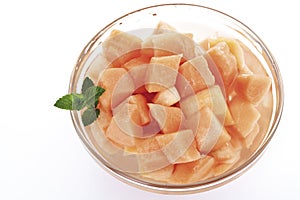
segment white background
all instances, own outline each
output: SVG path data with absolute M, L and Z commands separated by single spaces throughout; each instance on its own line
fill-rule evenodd
M 88 154 L 79 139 L 71 122 L 69 112 L 56 109 L 53 105 L 56 99 L 67 92 L 70 75 L 76 60 L 85 44 L 103 27 L 114 19 L 128 12 L 144 6 L 169 2 L 161 0 L 121 0 L 93 1 L 89 0 L 73 1 L 51 0 L 53 1 L 17 0 L 6 1 L 0 0 L 0 141 L 0 200 L 20 199 L 37 200 L 43 199 L 72 200 L 86 199 L 90 200 L 103 199 L 141 199 L 145 200 L 192 199 L 300 199 L 300 158 L 299 153 L 300 133 L 298 128 L 300 108 L 299 91 L 300 80 L 299 76 L 300 42 L 299 22 L 300 14 L 297 1 L 272 1 L 250 0 L 246 1 L 220 0 L 184 1 L 210 6 L 225 12 L 242 21 L 254 30 L 265 42 L 277 60 L 283 77 L 285 89 L 285 104 L 283 116 L 279 127 L 268 149 L 256 165 L 240 178 L 220 188 L 205 193 L 181 196 L 170 196 L 154 194 L 136 189 L 117 180 L 104 172 Z

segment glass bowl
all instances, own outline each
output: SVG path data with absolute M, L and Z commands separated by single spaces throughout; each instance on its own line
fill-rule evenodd
M 199 5 L 187 4 L 163 4 L 148 7 L 137 10 L 127 14 L 117 19 L 105 27 L 93 37 L 89 43 L 85 46 L 78 59 L 70 80 L 69 93 L 80 92 L 85 75 L 89 69 L 94 60 L 101 52 L 103 42 L 108 38 L 112 30 L 115 29 L 125 32 L 134 32 L 134 30 L 140 30 L 138 33 L 141 38 L 148 34 L 149 30 L 153 30 L 159 22 L 163 21 L 175 27 L 178 31 L 186 33 L 193 33 L 193 39 L 196 41 L 201 41 L 206 38 L 216 35 L 226 36 L 234 38 L 242 42 L 250 52 L 258 58 L 264 68 L 265 71 L 272 80 L 271 90 L 272 94 L 271 100 L 272 104 L 272 111 L 270 115 L 269 121 L 261 122 L 268 124 L 262 137 L 256 140 L 256 144 L 252 146 L 250 153 L 246 154 L 246 159 L 234 168 L 217 176 L 193 183 L 181 184 L 171 184 L 152 181 L 145 179 L 120 169 L 110 162 L 109 158 L 101 153 L 101 147 L 99 148 L 89 133 L 89 129 L 83 126 L 81 119 L 81 112 L 77 111 L 71 111 L 71 117 L 78 135 L 89 153 L 99 164 L 104 169 L 113 176 L 126 183 L 141 189 L 153 192 L 168 194 L 184 194 L 201 192 L 213 189 L 229 182 L 240 176 L 247 170 L 260 158 L 273 136 L 279 123 L 283 107 L 283 89 L 281 77 L 277 64 L 271 53 L 261 39 L 248 27 L 236 19 L 226 14 L 214 9 Z

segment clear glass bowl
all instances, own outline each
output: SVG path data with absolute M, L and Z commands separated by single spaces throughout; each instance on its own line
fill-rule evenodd
M 71 116 L 78 135 L 92 157 L 108 172 L 120 180 L 130 185 L 149 191 L 167 194 L 183 194 L 200 192 L 209 190 L 225 184 L 233 180 L 241 175 L 255 163 L 263 153 L 273 136 L 279 123 L 283 107 L 283 88 L 281 76 L 276 61 L 262 40 L 248 27 L 236 19 L 228 15 L 217 10 L 199 5 L 185 4 L 164 4 L 149 7 L 134 11 L 123 16 L 110 23 L 94 36 L 83 50 L 78 59 L 71 77 L 69 91 L 71 93 L 80 91 L 84 76 L 91 62 L 99 53 L 99 48 L 104 40 L 108 37 L 113 28 L 126 32 L 138 29 L 151 29 L 155 28 L 159 21 L 163 21 L 175 27 L 180 32 L 190 32 L 194 34 L 194 40 L 198 41 L 216 34 L 221 33 L 237 39 L 247 46 L 250 51 L 259 59 L 268 74 L 272 79 L 273 109 L 269 125 L 265 135 L 245 161 L 236 168 L 218 176 L 207 180 L 195 183 L 176 185 L 147 181 L 117 169 L 106 159 L 102 156 L 92 143 L 81 121 L 80 112 L 75 111 L 71 111 Z

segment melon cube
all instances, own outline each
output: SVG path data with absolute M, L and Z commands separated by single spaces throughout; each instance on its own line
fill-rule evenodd
M 174 86 L 176 82 L 176 78 L 178 73 L 178 69 L 181 58 L 181 55 L 171 55 L 173 56 L 156 57 L 152 57 L 150 61 L 151 66 L 150 64 L 148 71 L 147 82 L 145 86 L 146 89 L 149 93 L 154 92 L 160 92 L 165 90 L 166 89 Z
M 183 130 L 173 133 L 166 134 L 162 134 L 155 137 L 158 143 L 162 150 L 165 154 L 168 159 L 172 164 L 179 163 L 184 163 L 194 161 L 200 159 L 200 153 L 198 152 L 196 144 L 194 140 L 194 135 L 192 131 L 193 130 Z
M 180 97 L 176 88 L 174 87 L 170 87 L 172 88 L 169 88 L 160 92 L 159 92 L 153 97 L 152 102 L 158 104 L 166 106 L 171 106 L 179 102 L 180 98 Z
M 108 38 L 102 43 L 103 53 L 104 57 L 111 63 L 116 67 L 119 67 L 133 58 L 140 56 L 140 52 L 142 40 L 136 36 L 128 33 L 117 30 L 113 30 Z
M 175 167 L 172 177 L 170 178 L 170 182 L 173 183 L 182 184 L 191 183 L 199 181 L 204 180 L 210 172 L 215 163 L 214 157 L 206 156 L 198 160 L 192 162 L 179 164 L 176 164 Z
M 262 75 L 248 74 L 247 75 L 243 74 L 237 77 L 235 83 L 235 90 L 237 93 L 239 95 L 250 102 L 254 104 L 258 103 L 262 100 L 269 90 L 271 85 L 271 78 Z
M 193 89 L 195 93 L 199 91 L 207 88 L 214 85 L 215 81 L 215 79 L 208 67 L 208 64 L 206 60 L 203 56 L 199 56 L 187 61 L 180 66 L 178 72 L 186 79 Z M 183 85 L 182 83 L 178 83 L 177 85 Z M 185 92 L 183 91 L 185 90 L 181 91 L 181 94 Z
M 141 57 L 134 58 L 123 64 L 122 67 L 129 71 L 130 70 L 135 67 L 140 67 L 142 65 L 148 64 L 150 60 L 148 59 L 150 58 L 143 56 L 139 56 Z
M 248 136 L 255 126 L 256 123 L 260 117 L 260 113 L 258 111 L 254 106 L 254 105 L 247 101 L 237 96 L 236 95 L 229 103 L 229 107 L 233 118 L 235 122 L 233 126 L 234 134 L 238 134 L 240 137 L 245 138 Z
M 254 126 L 254 128 L 252 130 L 244 140 L 244 141 L 246 148 L 250 148 L 254 141 L 260 130 L 260 128 L 258 124 L 256 123 Z
M 180 108 L 176 107 L 171 107 L 163 106 L 158 104 L 154 104 L 148 103 L 148 106 L 150 110 L 150 112 L 152 116 L 159 125 L 160 128 L 162 133 L 171 133 L 176 132 L 181 129 L 183 125 L 182 123 L 184 118 Z
M 170 164 L 172 165 L 169 165 L 161 169 L 146 173 L 142 173 L 142 176 L 150 179 L 158 181 L 162 181 L 167 182 L 172 175 L 172 174 L 174 170 L 174 165 Z

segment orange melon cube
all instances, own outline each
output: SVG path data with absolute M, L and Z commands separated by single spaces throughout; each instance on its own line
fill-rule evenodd
M 260 128 L 258 124 L 256 123 L 254 126 L 254 128 L 252 130 L 244 140 L 244 141 L 246 148 L 248 148 L 249 149 L 253 143 L 260 130 Z
M 256 123 L 260 117 L 260 114 L 256 108 L 252 104 L 247 101 L 242 99 L 242 98 L 235 96 L 229 103 L 229 107 L 233 118 L 235 122 L 233 126 L 234 134 L 238 134 L 241 138 L 246 138 L 253 129 L 254 128 Z
M 103 53 L 104 57 L 115 67 L 119 67 L 123 64 L 136 57 L 140 56 L 140 52 L 142 40 L 136 36 L 128 33 L 117 30 L 113 30 L 108 38 L 102 43 Z
M 148 70 L 148 73 L 147 82 L 145 86 L 146 89 L 149 93 L 154 92 L 160 92 L 175 85 L 178 71 L 179 64 L 182 56 L 180 55 L 171 55 L 173 56 L 156 57 L 152 57 L 150 61 L 150 66 Z
M 180 98 L 180 97 L 176 88 L 174 87 L 170 87 L 172 88 L 169 88 L 160 92 L 156 93 L 157 94 L 153 97 L 152 102 L 158 104 L 166 106 L 171 106 L 179 102 Z
M 247 75 L 243 74 L 237 77 L 235 83 L 235 90 L 237 93 L 239 95 L 250 102 L 254 104 L 258 104 L 263 98 L 270 89 L 271 83 L 271 78 L 262 75 L 248 74 Z
M 183 119 L 183 115 L 179 107 L 171 107 L 163 106 L 158 104 L 154 104 L 148 103 L 148 106 L 150 110 L 150 112 L 152 116 L 159 125 L 160 128 L 162 133 L 170 133 L 177 132 L 182 126 Z
M 164 152 L 170 163 L 174 164 L 177 163 L 184 163 L 194 161 L 200 159 L 200 153 L 198 152 L 196 144 L 194 140 L 194 135 L 192 131 L 193 130 L 181 130 L 181 131 L 173 133 L 159 135 L 155 137 L 157 141 L 163 152 Z
M 204 107 L 206 106 L 210 108 L 218 118 L 220 122 L 226 126 L 231 125 L 235 122 L 233 120 L 222 92 L 219 86 L 215 84 L 215 86 L 209 88 L 201 91 L 199 92 L 195 95 L 190 96 L 181 101 L 180 102 L 180 106 L 182 110 L 186 117 L 188 117 L 198 112 Z
M 223 80 L 224 85 L 227 86 L 231 85 L 231 84 L 235 78 L 237 76 L 238 72 L 237 62 L 235 57 L 230 51 L 229 47 L 226 42 L 219 42 L 214 46 L 207 51 L 210 57 L 211 57 L 215 64 Z
M 138 67 L 142 65 L 148 64 L 150 60 L 149 58 L 144 56 L 139 56 L 141 57 L 134 58 L 123 64 L 122 67 L 129 71 L 130 70 L 135 67 Z
M 161 169 L 146 173 L 143 173 L 141 174 L 143 177 L 158 181 L 162 181 L 167 182 L 172 175 L 172 174 L 174 170 L 174 165 L 170 164 L 172 165 L 169 165 Z
M 170 183 L 174 183 L 181 184 L 191 183 L 199 181 L 204 180 L 210 172 L 213 167 L 215 163 L 214 157 L 206 156 L 196 161 L 190 162 L 188 163 L 176 164 L 175 167 L 172 177 L 170 179 Z
M 137 120 L 135 121 L 138 125 L 142 126 L 147 124 L 150 123 L 150 116 L 149 109 L 147 105 L 147 99 L 141 94 L 137 94 L 129 97 L 129 104 L 134 104 L 138 107 L 136 107 L 136 111 L 138 114 Z
M 103 109 L 107 111 L 111 111 L 112 107 L 116 106 L 121 102 L 132 94 L 134 90 L 134 84 L 131 77 L 128 75 L 126 70 L 122 68 L 107 68 L 103 73 L 99 80 L 98 85 L 99 86 L 105 89 L 105 92 L 100 96 L 99 101 Z
M 160 21 L 157 25 L 155 30 L 154 30 L 153 34 L 161 34 L 169 32 L 176 32 L 176 29 L 172 26 L 164 22 Z
M 235 163 L 239 160 L 240 156 L 240 151 L 235 150 L 231 143 L 227 143 L 217 150 L 210 153 L 209 155 L 213 156 L 218 162 L 218 163 L 222 163 L 231 164 Z
M 188 82 L 193 89 L 195 93 L 199 91 L 207 88 L 214 85 L 215 81 L 215 79 L 208 67 L 208 65 L 206 60 L 203 56 L 199 56 L 187 61 L 180 66 L 178 71 Z
M 127 146 L 133 146 L 135 145 L 135 141 L 134 137 L 131 136 L 126 133 L 120 128 L 118 124 L 113 117 L 110 124 L 107 129 L 106 133 L 106 137 L 116 143 L 122 146 L 122 147 Z
M 99 79 L 106 68 L 112 67 L 111 66 L 110 64 L 102 54 L 100 54 L 94 59 L 89 67 L 86 72 L 85 76 L 90 78 L 93 82 L 94 83 L 98 83 Z

